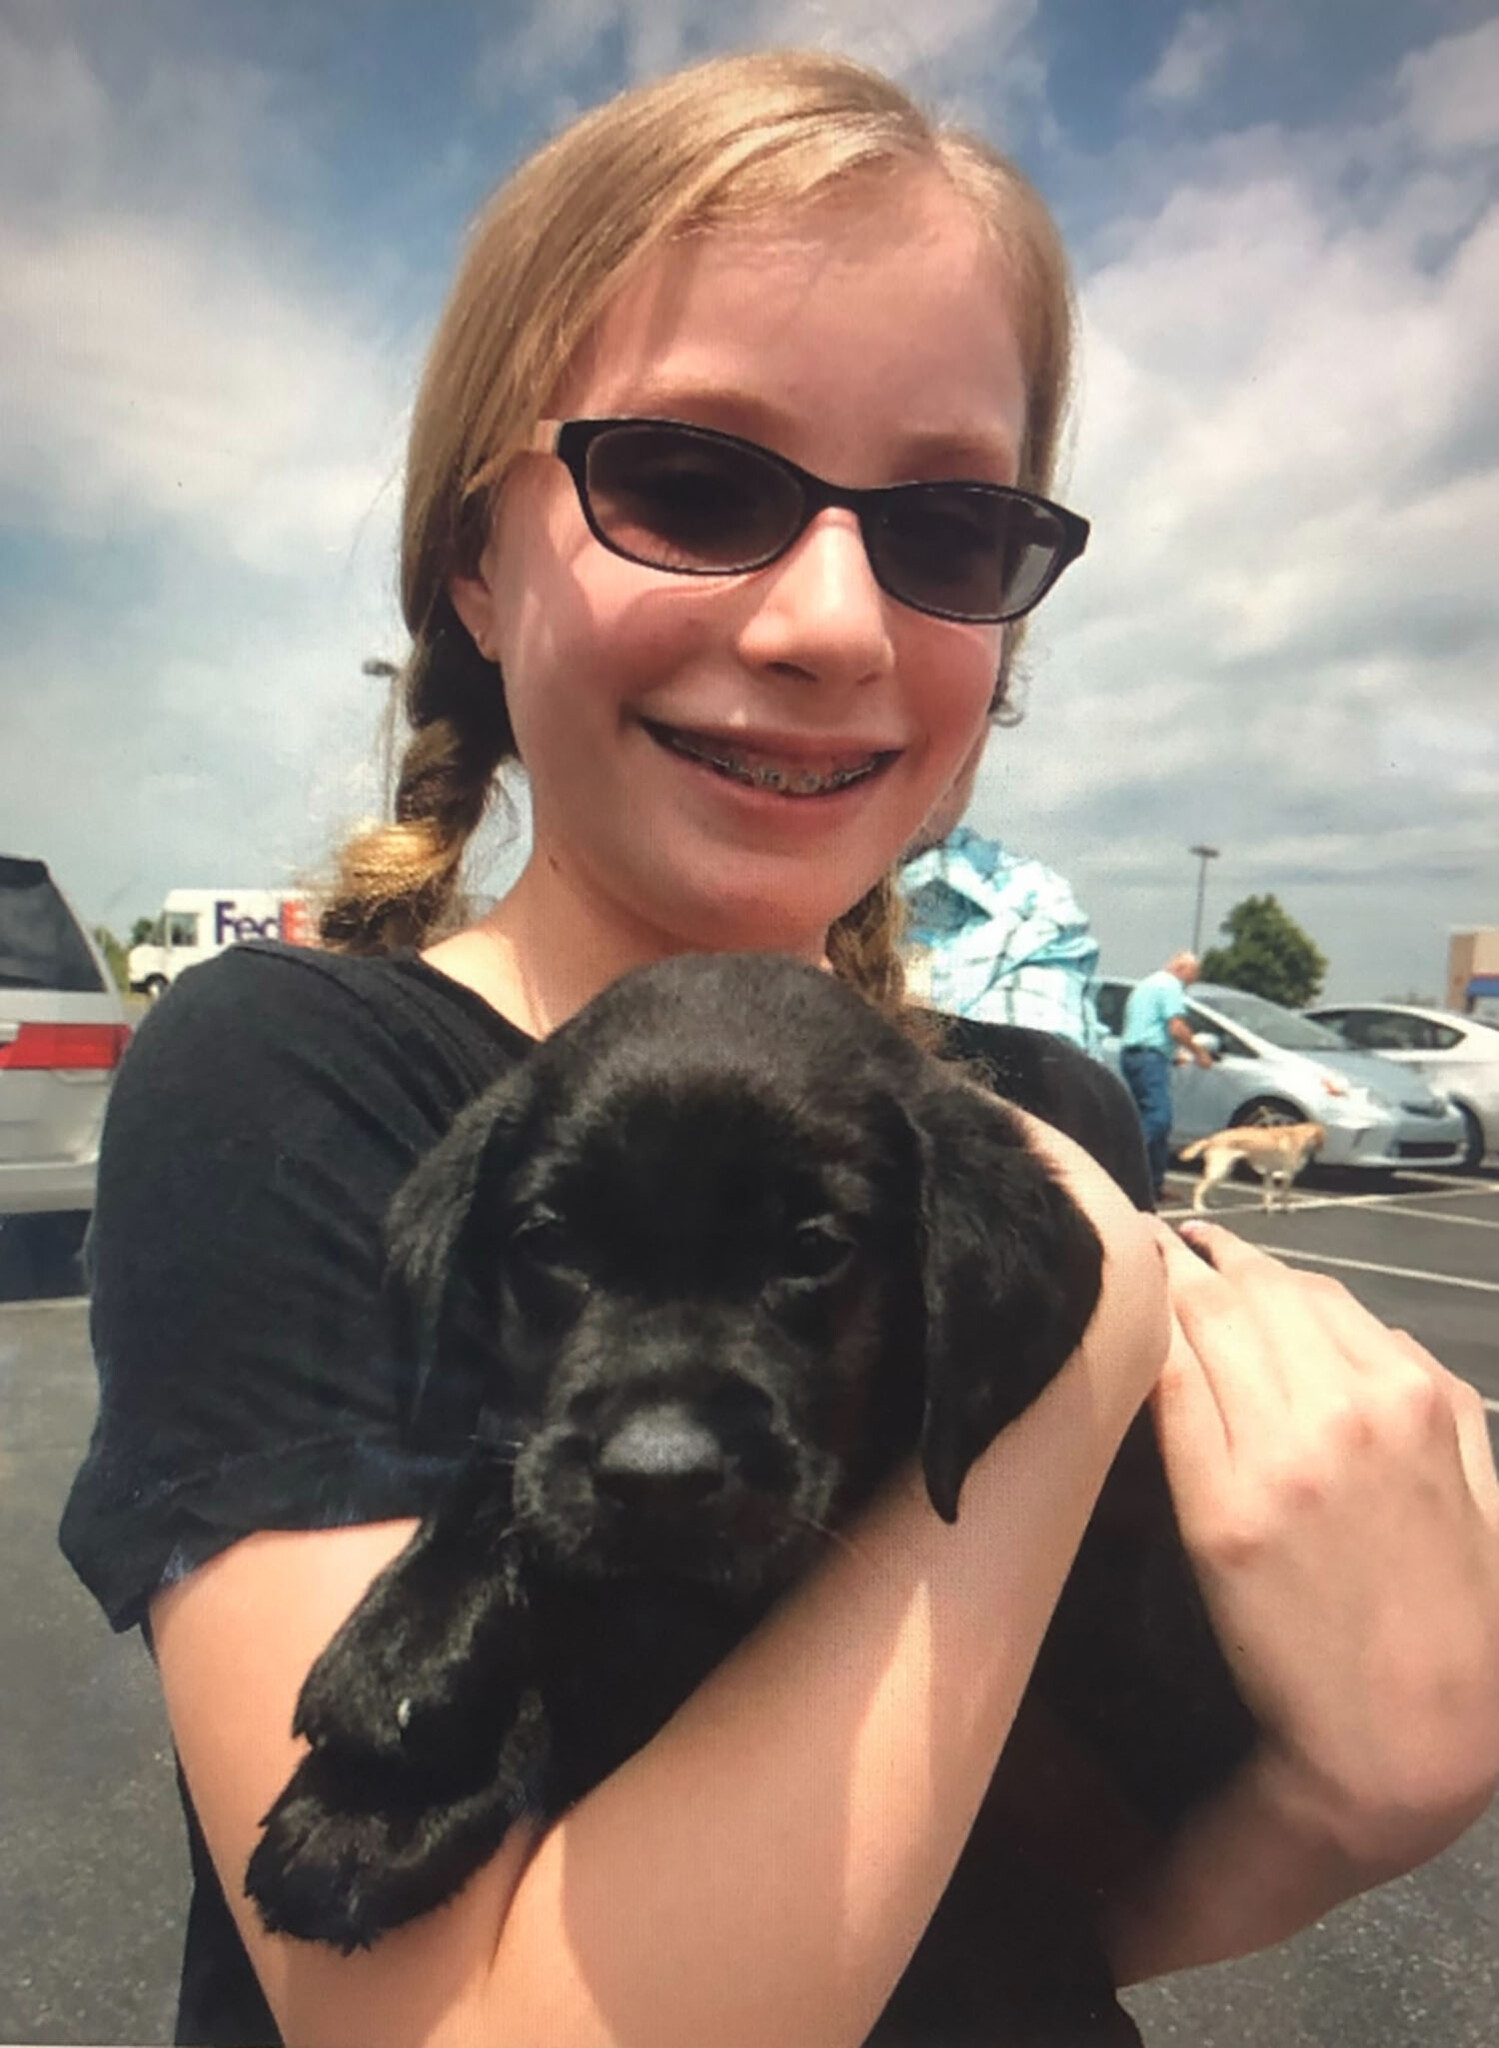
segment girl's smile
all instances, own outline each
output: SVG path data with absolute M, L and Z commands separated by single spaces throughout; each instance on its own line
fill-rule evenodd
M 819 798 L 837 794 L 879 774 L 897 758 L 900 748 L 844 744 L 833 749 L 803 740 L 785 740 L 761 734 L 748 741 L 742 736 L 689 732 L 643 720 L 647 733 L 669 751 L 751 789 L 794 799 Z

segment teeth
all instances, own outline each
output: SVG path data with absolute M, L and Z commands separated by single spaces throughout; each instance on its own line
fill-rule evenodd
M 744 785 L 790 796 L 812 796 L 842 789 L 872 775 L 886 757 L 877 753 L 861 764 L 823 772 L 768 763 L 752 763 L 663 727 L 653 728 L 670 749 L 710 767 Z

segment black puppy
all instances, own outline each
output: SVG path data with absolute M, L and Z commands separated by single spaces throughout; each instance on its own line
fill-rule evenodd
M 454 1895 L 522 1812 L 560 1812 L 644 1743 L 901 1460 L 917 1451 L 934 1509 L 952 1521 L 968 1466 L 1048 1382 L 1081 1338 L 1100 1291 L 1101 1251 L 1092 1226 L 1032 1152 L 1008 1109 L 923 1053 L 831 976 L 769 956 L 678 959 L 621 979 L 464 1112 L 399 1192 L 388 1223 L 393 1296 L 413 1365 L 418 1412 L 465 1383 L 482 1391 L 474 1450 L 453 1486 L 319 1658 L 302 1689 L 294 1727 L 312 1747 L 269 1814 L 246 1881 L 268 1927 L 351 1949 Z

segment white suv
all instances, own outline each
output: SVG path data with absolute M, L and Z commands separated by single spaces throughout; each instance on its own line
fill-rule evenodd
M 109 1087 L 130 1035 L 121 995 L 97 946 L 72 912 L 42 861 L 0 854 L 0 1235 L 10 1255 L 22 1234 L 75 1250 L 92 1206 L 99 1142 Z M 18 1219 L 37 1219 L 24 1233 Z

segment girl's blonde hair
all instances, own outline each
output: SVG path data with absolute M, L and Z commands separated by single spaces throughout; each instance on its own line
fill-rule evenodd
M 412 649 L 395 689 L 410 733 L 394 780 L 394 821 L 358 832 L 342 847 L 320 928 L 325 945 L 365 954 L 424 944 L 458 919 L 460 866 L 503 763 L 516 755 L 501 677 L 460 624 L 448 595 L 451 579 L 477 570 L 498 489 L 588 336 L 645 260 L 675 238 L 799 206 L 855 179 L 871 184 L 922 168 L 942 173 L 994 239 L 1011 279 L 1028 402 L 1019 483 L 1048 489 L 1068 392 L 1073 314 L 1066 260 L 1046 207 L 1015 167 L 976 135 L 935 125 L 893 82 L 841 56 L 768 51 L 713 60 L 622 95 L 585 116 L 541 149 L 496 192 L 478 218 L 430 352 L 411 423 L 404 506 L 400 593 Z M 828 944 L 833 967 L 887 1010 L 901 1007 L 898 894 L 886 876 L 835 925 Z M 1002 715 L 1017 632 L 1010 628 L 992 710 Z

